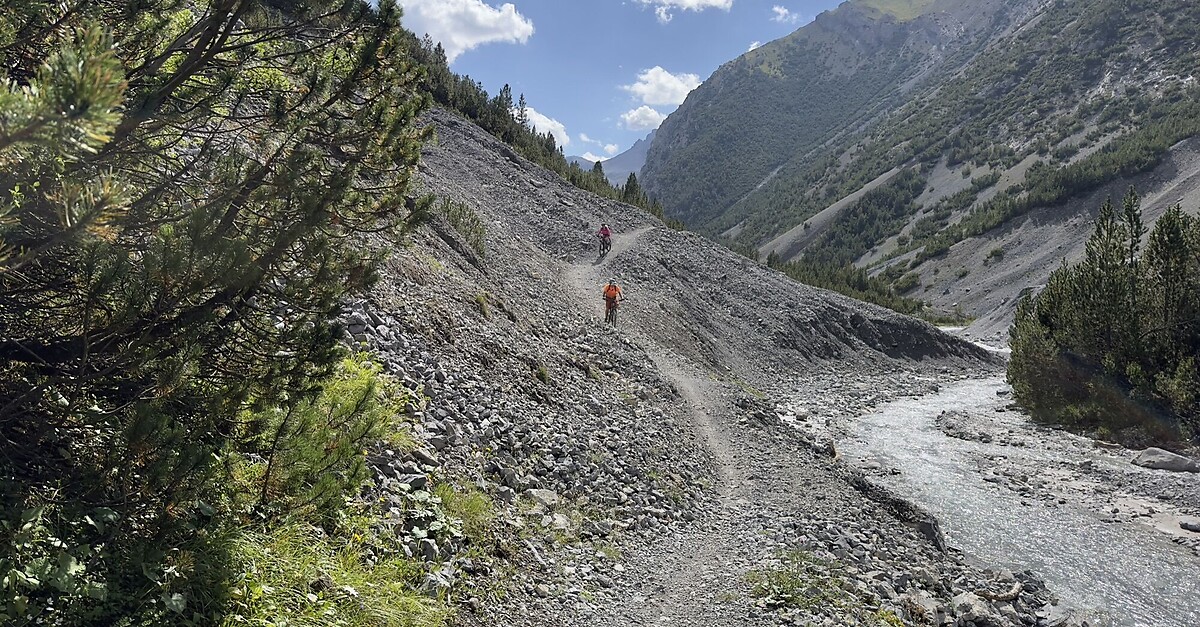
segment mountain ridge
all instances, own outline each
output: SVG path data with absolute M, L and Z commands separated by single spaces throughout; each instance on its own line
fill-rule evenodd
M 657 130 L 652 130 L 648 135 L 638 140 L 627 149 L 611 158 L 601 161 L 605 176 L 610 183 L 615 186 L 623 186 L 627 181 L 630 173 L 638 175 L 640 180 L 640 173 L 645 161 L 647 153 L 656 135 Z M 596 162 L 580 156 L 567 156 L 568 162 L 577 162 L 585 169 L 590 169 Z
M 795 156 L 814 152 L 842 132 L 869 124 L 888 108 L 910 81 L 944 61 L 950 52 L 979 39 L 996 15 L 1007 10 L 1004 4 L 991 0 L 975 0 L 971 11 L 959 6 L 956 13 L 924 14 L 904 24 L 869 6 L 849 2 L 819 15 L 812 23 L 783 38 L 764 45 L 721 66 L 665 120 L 643 170 L 645 188 L 662 201 L 672 215 L 708 233 L 725 210 L 763 183 L 770 172 L 784 166 Z
M 667 119 L 645 169 L 645 186 L 662 198 L 669 214 L 681 216 L 694 228 L 765 256 L 773 253 L 785 262 L 833 252 L 904 290 L 923 285 L 919 294 L 945 310 L 964 301 L 944 297 L 944 252 L 961 241 L 982 237 L 990 230 L 1064 203 L 1090 203 L 1092 191 L 1111 181 L 1133 182 L 1164 160 L 1171 146 L 1200 132 L 1195 109 L 1197 45 L 1190 33 L 1200 26 L 1187 1 L 1083 0 L 1076 2 L 1027 2 L 1001 8 L 986 2 L 962 3 L 958 10 L 992 10 L 987 27 L 944 47 L 941 61 L 926 56 L 922 69 L 911 66 L 908 80 L 893 75 L 892 92 L 862 105 L 861 123 L 848 118 L 822 142 L 811 141 L 778 158 L 784 162 L 766 171 L 761 162 L 726 160 L 731 179 L 746 184 L 740 195 L 714 195 L 699 204 L 670 191 L 671 186 L 690 186 L 699 169 L 669 163 L 683 157 L 678 131 L 704 118 L 742 110 L 741 102 L 717 89 L 750 55 L 727 64 L 691 96 L 707 104 L 703 116 L 687 103 Z M 897 168 L 912 170 L 928 185 L 901 214 L 885 215 L 854 200 L 877 185 L 891 189 L 883 177 Z M 927 4 L 924 14 L 900 25 L 912 33 L 940 20 L 943 27 L 953 23 L 944 2 Z M 766 115 L 752 121 L 778 135 L 797 124 L 821 127 L 821 117 L 785 120 Z M 859 72 L 854 65 L 837 66 L 850 43 L 827 50 L 826 72 Z M 740 136 L 731 151 L 770 152 L 777 149 Z M 816 20 L 815 25 L 846 19 L 846 4 Z M 992 313 L 981 303 L 965 312 L 976 317 Z M 702 134 L 684 139 L 700 144 L 711 139 Z M 994 257 L 987 264 L 1003 266 L 1013 261 Z M 775 84 L 766 76 L 752 90 Z M 858 31 L 844 27 L 842 38 Z

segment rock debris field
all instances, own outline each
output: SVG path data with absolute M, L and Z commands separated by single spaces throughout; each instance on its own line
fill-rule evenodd
M 1029 572 L 988 571 L 945 544 L 936 519 L 872 482 L 843 461 L 832 442 L 829 425 L 864 414 L 890 399 L 927 393 L 940 381 L 994 375 L 1002 365 L 993 354 L 910 318 L 799 284 L 689 233 L 673 231 L 638 209 L 583 192 L 527 161 L 465 120 L 434 110 L 438 141 L 426 149 L 420 173 L 426 191 L 471 207 L 484 227 L 482 254 L 441 217 L 412 236 L 411 244 L 392 252 L 375 293 L 346 308 L 345 321 L 353 340 L 370 349 L 415 396 L 406 411 L 419 447 L 413 452 L 378 450 L 372 457 L 381 499 L 396 501 L 395 514 L 413 553 L 430 562 L 429 593 L 448 593 L 455 608 L 452 624 L 533 626 L 732 625 L 1082 625 L 1054 604 L 1054 594 Z M 473 486 L 491 499 L 496 514 L 488 541 L 442 543 L 424 535 L 403 503 L 412 489 L 438 480 Z M 615 327 L 604 325 L 600 288 L 610 277 L 618 280 L 627 295 Z M 602 221 L 615 229 L 613 250 L 600 259 L 592 235 Z

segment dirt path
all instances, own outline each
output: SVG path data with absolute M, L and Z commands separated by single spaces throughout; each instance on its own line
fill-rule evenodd
M 735 585 L 730 579 L 741 580 L 741 574 L 730 566 L 740 560 L 738 531 L 749 504 L 751 465 L 746 455 L 730 437 L 720 417 L 730 415 L 718 383 L 634 326 L 618 326 L 620 332 L 638 343 L 649 355 L 658 369 L 680 392 L 693 428 L 713 460 L 716 473 L 714 515 L 700 528 L 666 543 L 661 553 L 646 556 L 630 565 L 646 579 L 639 594 L 622 611 L 625 615 L 609 617 L 613 625 L 745 625 L 745 616 L 723 602 L 723 595 Z M 600 289 L 612 271 L 620 269 L 620 255 L 636 245 L 639 239 L 655 227 L 644 227 L 614 239 L 612 249 L 605 257 L 592 261 L 577 262 L 566 269 L 565 277 L 584 310 L 596 311 Z

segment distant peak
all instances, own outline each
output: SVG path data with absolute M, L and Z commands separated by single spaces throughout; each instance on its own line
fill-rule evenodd
M 851 0 L 850 4 L 872 9 L 886 15 L 890 15 L 900 22 L 910 21 L 928 12 L 938 0 Z

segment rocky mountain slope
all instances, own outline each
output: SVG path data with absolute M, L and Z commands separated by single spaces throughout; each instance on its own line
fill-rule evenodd
M 1028 575 L 977 571 L 943 543 L 935 520 L 871 484 L 839 461 L 828 438 L 793 426 L 858 414 L 889 398 L 931 390 L 934 379 L 978 374 L 998 367 L 991 354 L 920 322 L 796 283 L 692 234 L 670 230 L 637 209 L 580 192 L 450 113 L 431 114 L 439 139 L 424 155 L 421 174 L 428 191 L 471 206 L 487 231 L 482 254 L 442 218 L 415 235 L 411 246 L 395 251 L 374 294 L 347 312 L 348 328 L 426 401 L 409 409 L 415 432 L 427 447 L 416 459 L 380 457 L 376 467 L 385 484 L 416 471 L 476 486 L 496 502 L 494 539 L 457 551 L 423 545 L 430 556 L 445 560 L 430 586 L 452 585 L 459 625 L 761 625 L 784 624 L 871 625 L 944 620 L 977 625 L 1045 625 L 1050 593 Z M 618 278 L 628 295 L 616 328 L 601 324 L 600 286 L 609 278 Z M 601 220 L 617 230 L 612 252 L 599 259 L 590 234 Z
M 971 58 L 978 48 L 1007 28 L 1033 2 L 998 2 L 994 0 L 970 0 L 963 2 L 886 3 L 853 1 L 819 15 L 815 21 L 784 38 L 766 44 L 720 67 L 662 124 L 643 171 L 645 188 L 663 202 L 669 213 L 700 229 L 727 228 L 760 207 L 746 204 L 746 197 L 783 174 L 780 184 L 787 185 L 796 162 L 823 161 L 826 145 L 855 132 L 902 104 L 913 86 L 948 63 L 947 73 Z M 902 4 L 901 11 L 879 9 Z
M 1038 285 L 1053 266 L 1081 250 L 1090 219 L 1106 195 L 1121 196 L 1131 184 L 1150 199 L 1151 219 L 1167 204 L 1192 198 L 1198 172 L 1188 139 L 1200 133 L 1200 112 L 1195 104 L 1198 47 L 1192 34 L 1199 18 L 1189 2 L 1082 0 L 1074 2 L 1006 3 L 1003 9 L 988 3 L 883 3 L 886 13 L 867 3 L 848 3 L 787 38 L 763 47 L 768 57 L 747 54 L 719 69 L 663 126 L 645 168 L 645 184 L 663 199 L 668 211 L 713 236 L 724 236 L 784 260 L 811 258 L 864 266 L 911 295 L 971 316 L 993 318 L 986 331 L 1003 327 L 1021 290 Z M 763 112 L 747 107 L 744 96 L 770 90 L 791 94 L 792 104 Z M 803 92 L 788 92 L 796 65 L 806 58 L 817 73 Z M 828 89 L 842 89 L 848 98 L 867 89 L 875 92 L 828 107 Z M 916 42 L 937 57 L 897 53 Z M 877 46 L 855 56 L 846 51 L 872 42 Z M 814 46 L 819 34 L 835 43 Z M 714 179 L 706 169 L 729 173 Z M 889 55 L 886 64 L 869 55 Z M 924 185 L 909 187 L 913 175 Z M 714 151 L 714 141 L 730 147 Z

